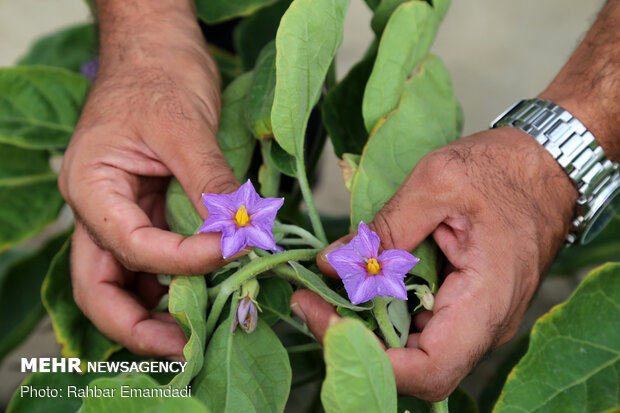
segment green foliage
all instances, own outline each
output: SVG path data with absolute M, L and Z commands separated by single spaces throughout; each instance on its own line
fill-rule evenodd
M 97 52 L 96 47 L 97 45 L 95 29 L 93 24 L 88 23 L 70 27 L 53 33 L 36 41 L 26 55 L 18 61 L 18 65 L 42 65 L 62 68 L 79 73 L 82 64 L 92 60 L 96 57 Z
M 214 23 L 231 19 L 235 17 L 244 16 L 248 16 L 258 9 L 267 5 L 273 2 L 273 0 L 238 0 L 234 1 L 220 0 L 196 0 L 196 7 L 199 18 L 208 23 Z
M 620 405 L 620 330 L 617 323 L 620 318 L 620 263 L 609 263 L 591 272 L 569 299 L 538 320 L 532 331 L 529 348 L 526 354 L 509 375 L 499 400 L 495 407 L 494 412 L 598 412 Z
M 119 412 L 134 413 L 150 412 L 153 413 L 174 413 L 178 412 L 197 413 L 209 413 L 209 410 L 195 398 L 183 397 L 167 397 L 163 396 L 149 397 L 120 397 L 124 387 L 126 392 L 142 389 L 150 390 L 158 388 L 158 384 L 155 380 L 144 374 L 133 376 L 121 376 L 114 378 L 100 378 L 90 383 L 91 387 L 97 387 L 102 390 L 107 389 L 114 391 L 115 397 L 90 397 L 84 398 L 84 402 L 79 413 Z
M 77 306 L 73 298 L 70 276 L 70 240 L 68 240 L 53 259 L 42 286 L 41 290 L 42 302 L 51 318 L 57 340 L 62 346 L 62 356 L 67 357 L 78 357 L 84 362 L 105 360 L 113 353 L 122 347 L 104 336 L 97 329 L 86 317 Z
M 177 178 L 172 178 L 167 189 L 165 214 L 167 222 L 171 231 L 187 236 L 194 235 L 203 223 L 202 219 L 187 196 Z
M 303 158 L 305 131 L 310 113 L 320 96 L 324 80 L 336 51 L 341 42 L 344 20 L 347 4 L 347 0 L 296 0 L 291 5 L 282 18 L 276 37 L 276 83 L 272 115 L 272 125 L 275 138 L 286 152 Z
M 27 148 L 60 150 L 68 144 L 89 87 L 89 81 L 80 75 L 58 68 L 35 66 L 31 67 L 0 68 L 0 143 L 8 143 Z
M 276 79 L 276 69 L 275 65 L 276 53 L 275 42 L 270 42 L 264 47 L 257 60 L 251 85 L 248 92 L 245 111 L 247 121 L 250 129 L 255 137 L 261 140 L 265 140 L 273 136 L 271 121 L 271 109 L 273 102 Z
M 3 327 L 0 331 L 0 360 L 29 334 L 45 313 L 40 297 L 40 288 L 50 263 L 58 250 L 66 240 L 68 234 L 64 233 L 47 242 L 42 248 L 35 252 L 27 254 L 14 260 L 8 267 L 0 271 L 0 323 Z
M 226 159 L 238 180 L 243 181 L 250 165 L 255 143 L 250 131 L 246 125 L 245 118 L 245 100 L 252 81 L 252 73 L 247 73 L 240 76 L 227 87 L 222 96 L 222 110 L 218 133 L 218 141 Z
M 321 399 L 326 413 L 342 413 L 366 411 L 371 412 L 396 412 L 397 402 L 396 386 L 392 367 L 388 357 L 373 334 L 359 321 L 351 318 L 347 318 L 328 329 L 324 339 L 324 354 L 327 372 L 321 391 Z
M 184 358 L 188 363 L 185 370 L 174 377 L 169 385 L 178 388 L 187 386 L 193 378 L 199 373 L 203 366 L 206 335 L 206 313 L 208 300 L 205 279 L 201 276 L 176 276 L 169 287 L 169 311 L 183 329 L 188 340 L 183 350 Z
M 254 67 L 259 54 L 265 45 L 274 39 L 281 19 L 284 13 L 289 7 L 291 0 L 279 0 L 274 3 L 259 10 L 239 23 L 234 33 L 234 37 L 235 47 L 241 59 L 243 70 L 248 71 Z
M 193 384 L 193 390 L 198 398 L 214 412 L 282 412 L 288 396 L 291 383 L 291 369 L 287 353 L 279 339 L 266 323 L 260 320 L 255 331 L 250 334 L 241 331 L 231 334 L 232 318 L 229 318 L 218 327 L 210 341 L 206 354 L 205 366 Z
M 5 186 L 19 184 L 20 181 L 34 175 L 51 175 L 52 171 L 49 164 L 49 152 L 42 150 L 30 150 L 7 144 L 0 144 L 0 186 Z
M 414 69 L 422 60 L 428 52 L 436 33 L 442 17 L 428 3 L 417 0 L 411 0 L 399 6 L 391 16 L 381 37 L 376 60 L 365 90 L 362 107 L 363 115 L 367 131 L 371 132 L 382 118 L 388 115 L 398 104 L 403 86 Z
M 260 291 L 257 300 L 261 309 L 260 318 L 266 323 L 271 326 L 277 322 L 283 317 L 288 317 L 290 314 L 289 302 L 293 292 L 291 285 L 285 280 L 275 277 L 260 279 Z
M 448 409 L 450 413 L 478 413 L 479 411 L 476 401 L 465 391 L 459 387 L 449 396 L 448 403 Z M 399 413 L 408 411 L 418 413 L 434 413 L 436 412 L 428 402 L 409 396 L 398 396 L 398 411 Z
M 225 88 L 237 77 L 242 74 L 241 63 L 240 59 L 236 56 L 225 50 L 220 49 L 212 45 L 208 45 L 220 72 L 222 79 L 223 87 Z

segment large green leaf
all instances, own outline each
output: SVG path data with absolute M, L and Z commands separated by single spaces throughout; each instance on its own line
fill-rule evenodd
M 275 142 L 271 139 L 260 143 L 261 147 L 261 152 L 263 163 L 259 169 L 258 174 L 258 180 L 260 184 L 260 188 L 259 193 L 264 197 L 278 197 L 281 179 L 281 174 L 272 157 L 272 146 Z M 287 156 L 291 157 L 283 151 Z
M 43 149 L 62 149 L 67 145 L 71 136 L 89 87 L 89 81 L 82 76 L 60 68 L 37 66 L 27 67 L 0 68 L 0 142 L 9 143 L 23 147 Z
M 76 305 L 73 296 L 70 275 L 70 240 L 68 240 L 54 258 L 41 288 L 42 301 L 51 318 L 57 340 L 62 346 L 62 353 L 64 357 L 77 357 L 84 361 L 98 361 L 107 359 L 110 355 L 122 347 L 104 336 L 97 329 L 86 317 Z
M 305 132 L 310 113 L 319 98 L 324 80 L 337 49 L 341 43 L 344 18 L 347 7 L 347 0 L 295 0 L 283 16 L 276 36 L 276 84 L 272 114 L 272 126 L 275 137 L 284 150 L 293 155 L 303 157 Z
M 12 184 L 13 185 L 18 184 L 21 179 L 32 175 L 51 174 L 52 171 L 49 164 L 49 152 L 42 150 L 30 150 L 7 144 L 0 144 L 0 186 Z
M 375 63 L 364 93 L 362 108 L 366 129 L 370 132 L 384 116 L 388 115 L 397 105 L 405 82 L 416 66 L 420 63 L 427 53 L 432 43 L 440 23 L 440 14 L 426 2 L 417 0 L 411 0 L 400 5 L 391 16 L 381 38 Z
M 235 17 L 251 15 L 253 13 L 257 10 L 273 2 L 275 0 L 237 0 L 233 1 L 225 0 L 196 0 L 196 7 L 199 18 L 208 23 L 214 23 L 231 19 Z
M 109 389 L 114 391 L 114 397 L 85 397 L 79 413 L 96 413 L 107 412 L 140 413 L 144 412 L 173 413 L 181 412 L 194 413 L 209 413 L 208 409 L 195 398 L 182 396 L 172 397 L 158 394 L 154 392 L 159 386 L 155 380 L 144 374 L 133 376 L 121 376 L 114 378 L 99 378 L 90 383 L 90 387 L 102 390 Z M 132 397 L 130 392 L 141 392 L 147 391 L 149 395 L 137 396 Z
M 67 238 L 67 234 L 63 233 L 49 241 L 38 251 L 20 258 L 13 262 L 10 266 L 0 273 L 0 326 L 0 361 L 12 349 L 31 333 L 37 323 L 46 312 L 41 302 L 40 287 L 50 264 L 53 258 Z
M 509 375 L 494 412 L 600 412 L 620 405 L 620 330 L 617 325 L 620 318 L 620 263 L 610 263 L 592 271 L 567 301 L 556 307 L 539 319 L 532 330 L 529 348 L 526 354 Z
M 365 128 L 362 112 L 362 105 L 364 89 L 370 75 L 374 63 L 375 53 L 372 52 L 352 68 L 342 81 L 335 86 L 327 95 L 322 105 L 322 111 L 323 121 L 333 145 L 336 156 L 341 158 L 344 153 L 360 154 L 368 138 L 368 133 Z
M 167 222 L 171 231 L 187 236 L 194 235 L 203 223 L 202 219 L 187 196 L 177 178 L 172 178 L 167 189 L 166 200 L 165 214 Z
M 82 64 L 92 60 L 96 57 L 97 51 L 96 32 L 93 24 L 89 23 L 66 28 L 46 36 L 36 41 L 26 55 L 19 60 L 18 65 L 41 65 L 59 67 L 67 69 L 79 73 Z
M 273 136 L 271 121 L 271 110 L 273 103 L 274 93 L 276 81 L 276 72 L 275 63 L 276 55 L 275 42 L 270 42 L 263 49 L 257 60 L 251 85 L 248 92 L 245 110 L 246 119 L 249 127 L 255 137 L 261 140 L 265 140 Z
M 326 413 L 373 412 L 380 412 L 385 413 L 396 412 L 397 404 L 397 393 L 393 370 L 389 358 L 372 332 L 365 328 L 360 321 L 348 317 L 328 329 L 324 339 L 324 355 L 326 366 L 326 377 L 321 390 L 321 399 Z
M 419 160 L 430 151 L 455 139 L 460 132 L 457 128 L 459 108 L 453 93 L 449 74 L 439 59 L 432 55 L 428 55 L 415 75 L 408 80 L 402 92 L 396 109 L 373 131 L 363 152 L 360 162 L 353 180 L 351 204 L 352 208 L 351 223 L 355 228 L 360 221 L 370 222 L 379 210 L 395 192 Z
M 282 17 L 284 13 L 290 5 L 291 0 L 278 0 L 274 4 L 264 7 L 238 24 L 234 33 L 234 41 L 236 50 L 240 57 L 242 62 L 242 66 L 245 71 L 253 69 L 260 52 L 266 44 L 275 39 L 276 33 Z
M 255 141 L 246 125 L 245 118 L 245 100 L 252 81 L 252 73 L 246 73 L 237 78 L 227 87 L 222 96 L 222 110 L 218 133 L 218 140 L 221 148 L 227 161 L 231 167 L 238 180 L 243 181 L 250 164 L 255 144 Z
M 291 369 L 287 353 L 277 336 L 266 323 L 259 319 L 256 330 L 249 334 L 239 330 L 233 335 L 230 330 L 232 320 L 230 317 L 218 327 L 211 340 L 207 349 L 204 367 L 192 386 L 197 397 L 213 411 L 221 413 L 236 412 L 283 412 L 289 392 L 291 383 Z
M 260 291 L 257 300 L 261 309 L 260 318 L 266 323 L 271 326 L 280 320 L 281 317 L 286 317 L 290 315 L 290 299 L 293 293 L 292 287 L 286 280 L 276 277 L 269 277 L 260 280 Z
M 185 371 L 176 375 L 169 385 L 179 388 L 187 386 L 190 382 L 200 371 L 203 366 L 206 334 L 207 289 L 204 276 L 176 276 L 169 287 L 169 311 L 182 327 L 188 339 L 183 351 L 184 357 L 188 363 Z
M 389 19 L 399 5 L 400 5 L 407 0 L 382 0 L 378 6 L 374 11 L 373 17 L 371 21 L 371 27 L 376 34 L 380 36 L 384 29 Z M 438 20 L 441 21 L 445 15 L 450 4 L 450 0 L 433 0 L 432 5 Z M 425 2 L 425 0 L 419 0 L 417 1 Z M 426 3 L 431 3 L 430 1 L 426 1 Z
M 357 311 L 367 310 L 372 308 L 372 302 L 359 305 L 355 305 L 328 287 L 322 279 L 316 274 L 296 262 L 291 262 L 290 264 L 293 268 L 295 272 L 295 276 L 291 276 L 291 280 L 302 287 L 309 289 L 315 292 L 328 302 L 334 305 Z
M 39 233 L 45 227 L 55 220 L 64 202 L 57 186 L 56 175 L 52 173 L 27 176 L 0 181 L 0 252 Z
M 242 74 L 241 66 L 241 62 L 238 57 L 227 51 L 216 47 L 212 45 L 208 45 L 220 72 L 222 79 L 223 88 L 225 88 L 237 77 Z

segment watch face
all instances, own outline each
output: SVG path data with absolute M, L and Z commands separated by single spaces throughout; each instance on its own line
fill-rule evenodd
M 603 229 L 616 214 L 620 214 L 620 189 L 619 187 L 599 210 L 590 223 L 584 230 L 581 239 L 581 244 L 586 244 L 593 240 Z

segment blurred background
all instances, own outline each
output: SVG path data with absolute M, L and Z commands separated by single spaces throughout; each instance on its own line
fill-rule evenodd
M 605 0 L 578 1 L 574 0 L 523 0 L 517 1 L 495 0 L 452 0 L 452 4 L 433 47 L 433 51 L 442 58 L 451 73 L 456 95 L 463 106 L 465 117 L 464 136 L 486 128 L 490 121 L 516 100 L 522 97 L 533 97 L 543 90 L 562 66 L 594 20 Z M 10 66 L 27 51 L 34 39 L 66 26 L 89 21 L 90 17 L 86 2 L 79 0 L 0 0 L 0 66 Z M 25 343 L 6 358 L 0 366 L 0 410 L 4 410 L 13 392 L 25 375 L 18 372 L 20 357 L 54 357 L 60 354 L 49 320 L 45 319 Z M 342 77 L 360 59 L 374 37 L 369 25 L 371 14 L 363 0 L 351 0 L 346 22 L 343 43 L 337 58 L 338 76 Z M 331 215 L 349 215 L 349 194 L 345 188 L 331 146 L 327 148 L 322 160 L 322 174 L 316 189 L 316 199 L 320 212 Z M 528 313 L 522 331 L 529 330 L 535 320 L 552 306 L 566 299 L 580 281 L 577 277 L 548 277 L 543 283 Z M 513 350 L 517 339 L 486 356 L 462 385 L 475 397 L 482 391 L 479 382 L 486 382 L 496 370 L 498 364 Z

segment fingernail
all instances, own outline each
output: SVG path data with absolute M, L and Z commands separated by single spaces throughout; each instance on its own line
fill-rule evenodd
M 329 245 L 319 254 L 319 258 L 322 260 L 327 262 L 327 254 L 345 245 L 346 244 L 342 241 L 338 240 Z
M 328 328 L 341 322 L 342 320 L 341 318 L 335 315 L 331 315 L 328 321 Z
M 246 248 L 232 256 L 225 259 L 224 261 L 227 263 L 229 263 L 237 260 L 243 257 L 253 250 L 251 249 L 253 248 L 246 247 Z
M 307 323 L 307 321 L 306 316 L 301 307 L 297 302 L 294 302 L 290 304 L 291 311 L 305 323 Z
M 178 362 L 184 362 L 186 361 L 184 357 L 180 356 L 169 356 L 164 358 L 168 359 L 169 361 Z

